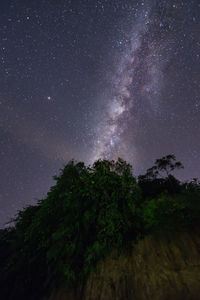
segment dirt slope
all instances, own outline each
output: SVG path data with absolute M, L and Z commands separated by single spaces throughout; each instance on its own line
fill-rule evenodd
M 200 231 L 196 230 L 192 233 L 178 233 L 169 235 L 162 238 L 155 238 L 147 237 L 134 246 L 130 253 L 119 257 L 113 254 L 108 257 L 103 261 L 98 264 L 96 271 L 91 274 L 86 283 L 82 292 L 78 289 L 70 292 L 63 287 L 53 291 L 48 300 L 124 300 L 161 300 L 174 299 L 172 300 L 200 299 Z

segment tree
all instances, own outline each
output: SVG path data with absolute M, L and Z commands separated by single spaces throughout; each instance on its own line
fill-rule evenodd
M 166 190 L 167 191 L 171 193 L 175 193 L 180 191 L 181 186 L 179 180 L 178 180 L 170 173 L 176 169 L 180 169 L 184 167 L 180 161 L 176 161 L 176 156 L 171 154 L 156 160 L 154 166 L 150 167 L 152 168 L 147 169 L 146 174 L 138 176 L 138 183 L 141 188 L 142 189 L 144 198 L 148 196 L 154 196 L 158 195 L 164 191 Z
M 140 224 L 137 216 L 135 203 L 139 201 L 140 195 L 140 191 L 137 185 L 136 181 L 131 172 L 131 166 L 120 158 L 116 161 L 99 160 L 94 163 L 92 167 L 86 167 L 83 162 L 76 163 L 72 160 L 61 170 L 60 175 L 54 177 L 56 184 L 52 186 L 45 199 L 39 200 L 36 206 L 29 206 L 19 213 L 15 223 L 16 237 L 16 253 L 10 261 L 10 265 L 15 269 L 12 273 L 14 272 L 16 278 L 20 278 L 20 282 L 16 279 L 15 286 L 22 284 L 20 291 L 27 290 L 32 291 L 33 297 L 37 298 L 36 292 L 39 290 L 39 286 L 43 283 L 43 291 L 61 280 L 65 280 L 69 285 L 85 278 L 99 260 L 114 248 L 119 249 L 126 245 L 135 238 Z M 20 293 L 19 297 L 23 298 Z
M 181 162 L 180 161 L 176 161 L 176 159 L 175 155 L 169 154 L 171 155 L 168 155 L 156 160 L 154 166 L 148 169 L 145 175 L 144 176 L 148 179 L 154 179 L 158 177 L 162 178 L 164 177 L 164 173 L 168 177 L 173 170 L 178 169 L 184 168 Z
M 176 168 L 181 168 L 182 164 L 176 161 L 172 154 L 155 161 L 155 165 L 147 171 L 145 175 L 139 177 L 138 185 L 132 173 L 130 165 L 120 158 L 116 161 L 98 160 L 92 166 L 86 167 L 83 162 L 76 163 L 72 160 L 60 171 L 60 175 L 54 177 L 55 185 L 51 187 L 45 198 L 38 201 L 37 205 L 27 207 L 19 212 L 12 229 L 0 231 L 0 269 L 3 276 L 0 280 L 1 295 L 6 299 L 40 299 L 48 294 L 48 289 L 52 290 L 56 285 L 64 282 L 68 285 L 83 283 L 89 273 L 95 266 L 97 262 L 114 249 L 127 249 L 127 245 L 131 245 L 132 243 L 150 233 L 169 231 L 178 228 L 191 228 L 199 224 L 200 206 L 200 184 L 197 179 L 189 183 L 182 184 L 169 173 Z M 167 177 L 161 177 L 162 173 L 166 173 Z

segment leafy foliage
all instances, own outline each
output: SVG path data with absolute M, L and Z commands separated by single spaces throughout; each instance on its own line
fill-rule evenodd
M 125 244 L 129 242 L 129 234 L 134 232 L 135 225 L 133 225 L 137 220 L 134 201 L 139 201 L 140 196 L 140 192 L 135 179 L 131 173 L 131 166 L 119 158 L 117 162 L 111 161 L 96 161 L 92 167 L 87 167 L 82 163 L 75 164 L 74 161 L 69 162 L 61 172 L 60 176 L 54 178 L 57 182 L 50 190 L 45 199 L 39 200 L 37 206 L 29 206 L 19 213 L 17 218 L 15 227 L 16 239 L 16 254 L 11 257 L 9 261 L 9 267 L 13 274 L 21 271 L 25 278 L 20 280 L 25 286 L 24 290 L 37 290 L 37 285 L 42 282 L 44 290 L 59 280 L 64 279 L 70 284 L 84 279 L 90 270 L 94 267 L 96 262 L 114 247 L 120 248 Z
M 183 193 L 173 195 L 165 194 L 161 195 L 157 198 L 144 202 L 142 211 L 145 227 L 148 232 L 155 233 L 178 230 L 179 229 L 186 229 L 191 228 L 199 221 L 200 209 L 200 193 L 184 191 Z
M 175 156 L 169 155 L 155 162 L 151 177 L 149 171 L 144 175 L 139 177 L 138 183 L 133 175 L 131 166 L 120 158 L 116 161 L 98 160 L 92 166 L 86 167 L 83 162 L 76 163 L 72 160 L 61 170 L 60 175 L 54 177 L 56 184 L 52 186 L 45 199 L 39 200 L 36 206 L 30 206 L 19 212 L 15 222 L 15 228 L 0 231 L 0 263 L 1 273 L 6 274 L 0 281 L 0 286 L 5 299 L 38 299 L 50 289 L 63 280 L 70 286 L 84 281 L 97 262 L 105 256 L 114 248 L 121 250 L 126 248 L 134 242 L 148 234 L 168 231 L 181 228 L 189 228 L 199 222 L 200 206 L 200 185 L 197 180 L 183 184 L 170 174 L 173 169 L 182 167 L 181 163 L 175 161 Z M 160 177 L 157 172 L 166 172 L 167 177 Z M 4 288 L 5 281 L 9 290 Z

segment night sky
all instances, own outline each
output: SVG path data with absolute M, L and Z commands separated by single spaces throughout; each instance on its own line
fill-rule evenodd
M 14 0 L 0 0 L 0 165 L 1 169 L 0 190 L 0 223 L 1 227 L 22 208 L 44 197 L 49 188 L 53 183 L 52 177 L 71 159 L 91 164 L 99 158 L 115 159 L 119 156 L 132 164 L 136 175 L 144 173 L 147 168 L 151 167 L 155 159 L 168 154 L 175 154 L 185 167 L 178 175 L 183 180 L 199 177 L 200 161 L 200 0 L 169 1 L 83 0 Z

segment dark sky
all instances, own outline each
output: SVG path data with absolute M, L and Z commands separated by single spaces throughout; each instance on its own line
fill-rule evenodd
M 168 154 L 175 154 L 186 168 L 178 174 L 184 180 L 199 177 L 200 161 L 200 0 L 170 1 L 86 0 L 14 0 L 0 0 L 0 165 L 1 169 L 0 192 L 0 224 L 1 228 L 21 208 L 43 197 L 53 183 L 52 177 L 72 158 L 83 161 L 88 165 L 98 158 L 115 159 L 119 156 L 131 163 L 136 175 L 151 167 L 155 159 Z

